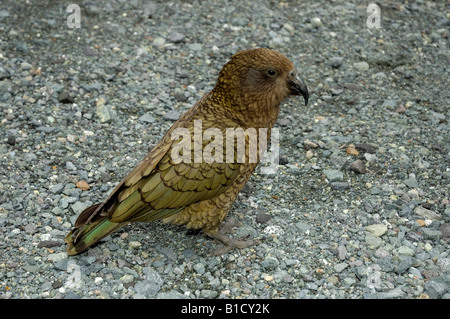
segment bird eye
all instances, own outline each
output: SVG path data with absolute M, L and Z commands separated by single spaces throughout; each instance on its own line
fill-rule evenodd
M 268 69 L 266 72 L 266 74 L 270 77 L 274 77 L 277 73 L 276 71 L 272 69 Z

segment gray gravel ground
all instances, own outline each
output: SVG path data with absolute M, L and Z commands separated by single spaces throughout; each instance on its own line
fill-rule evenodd
M 449 46 L 449 10 L 447 1 L 377 1 L 381 9 L 381 28 L 369 28 L 366 23 L 368 1 L 190 1 L 4 1 L 0 5 L 0 298 L 405 298 L 450 298 L 450 229 Z M 209 253 L 220 245 L 202 235 L 159 223 L 130 225 L 81 256 L 67 257 L 64 239 L 80 210 L 104 198 L 121 178 L 145 156 L 179 115 L 213 87 L 220 68 L 236 51 L 254 47 L 273 47 L 292 59 L 303 73 L 312 94 L 307 108 L 299 98 L 291 98 L 283 105 L 277 125 L 280 130 L 280 164 L 276 175 L 255 174 L 228 216 L 236 222 L 233 236 L 259 238 L 262 244 L 211 258 Z M 67 27 L 67 5 L 74 2 L 81 7 L 81 28 Z

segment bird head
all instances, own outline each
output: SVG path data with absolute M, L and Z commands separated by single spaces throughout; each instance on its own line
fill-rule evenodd
M 281 102 L 290 95 L 303 95 L 306 105 L 309 98 L 309 93 L 306 84 L 290 60 L 282 54 L 274 50 L 262 48 L 241 51 L 233 55 L 230 61 L 224 66 L 219 75 L 218 86 L 235 95 L 237 95 L 244 100 L 255 101 L 262 100 L 274 107 L 278 107 Z

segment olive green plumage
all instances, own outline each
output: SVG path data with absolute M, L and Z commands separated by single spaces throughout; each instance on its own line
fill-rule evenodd
M 268 128 L 270 133 L 278 115 L 280 102 L 290 95 L 303 95 L 306 103 L 308 98 L 307 88 L 297 73 L 292 63 L 282 54 L 269 49 L 253 49 L 239 52 L 225 65 L 221 71 L 216 85 L 212 91 L 206 94 L 174 124 L 155 147 L 117 186 L 103 202 L 92 206 L 83 211 L 75 222 L 74 228 L 66 237 L 69 256 L 81 253 L 104 237 L 131 222 L 160 220 L 179 225 L 185 224 L 187 228 L 201 229 L 209 235 L 229 245 L 232 241 L 218 232 L 219 226 L 226 216 L 238 193 L 249 179 L 257 164 L 249 161 L 249 149 L 245 149 L 246 161 L 242 163 L 236 160 L 236 151 L 233 162 L 226 162 L 225 142 L 223 146 L 223 160 L 214 162 L 202 160 L 198 162 L 194 160 L 196 149 L 206 150 L 211 141 L 203 140 L 202 145 L 194 145 L 195 123 L 201 123 L 203 132 L 209 129 L 219 130 L 225 136 L 226 128 Z M 173 158 L 174 148 L 182 149 L 185 145 L 191 152 L 190 156 L 192 161 L 188 162 Z M 184 129 L 193 138 L 184 139 L 172 137 L 179 129 Z

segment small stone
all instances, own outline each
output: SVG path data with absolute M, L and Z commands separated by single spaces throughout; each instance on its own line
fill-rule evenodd
M 64 259 L 67 259 L 68 256 L 66 252 L 62 252 L 58 253 L 50 254 L 47 256 L 48 261 L 54 262 L 58 262 Z
M 64 245 L 64 242 L 59 240 L 44 240 L 38 243 L 38 247 L 43 247 L 47 248 L 58 247 Z
M 303 147 L 308 150 L 311 149 L 315 149 L 319 147 L 319 145 L 318 144 L 311 141 L 307 139 L 304 141 L 303 142 Z
M 315 17 L 311 19 L 311 23 L 314 28 L 320 28 L 323 24 L 320 18 L 319 17 Z
M 339 247 L 338 245 L 337 251 L 338 259 L 341 260 L 345 260 L 347 256 L 347 250 L 345 246 L 341 245 Z
M 216 298 L 219 294 L 217 291 L 211 290 L 206 290 L 206 289 L 201 291 L 200 296 L 202 298 L 208 299 L 212 299 Z
M 331 276 L 326 279 L 326 280 L 335 285 L 339 282 L 339 278 L 336 276 Z
M 399 255 L 412 256 L 414 256 L 415 252 L 414 250 L 407 246 L 400 246 L 398 249 L 398 251 Z
M 83 211 L 90 206 L 91 206 L 92 202 L 88 201 L 84 202 L 76 201 L 75 203 L 71 205 L 71 208 L 76 215 L 80 214 Z
M 205 268 L 204 264 L 200 263 L 198 263 L 193 266 L 193 267 L 196 272 L 201 275 L 205 273 Z
M 439 258 L 436 263 L 436 264 L 443 272 L 447 272 L 450 271 L 450 258 Z
M 89 184 L 85 181 L 81 180 L 76 183 L 76 187 L 82 190 L 86 191 L 90 189 L 90 188 Z
M 372 236 L 376 237 L 380 237 L 386 233 L 387 231 L 387 226 L 384 224 L 374 224 L 366 227 L 365 229 L 372 234 Z
M 159 47 L 159 46 L 163 46 L 166 42 L 166 40 L 164 38 L 160 37 L 156 37 L 155 39 L 154 37 L 152 44 Z
M 74 99 L 70 96 L 68 92 L 64 91 L 58 95 L 58 98 L 57 98 L 60 103 L 64 103 L 66 104 L 70 103 L 74 103 Z
M 267 222 L 271 219 L 271 215 L 270 214 L 262 213 L 258 213 L 256 216 L 256 222 L 263 224 Z
M 155 121 L 155 120 L 152 116 L 147 113 L 145 113 L 145 114 L 138 118 L 138 121 L 146 123 L 154 123 Z
M 323 172 L 328 180 L 330 181 L 328 182 L 342 181 L 343 179 L 343 174 L 341 171 L 337 170 L 334 170 L 330 169 L 332 170 L 324 170 Z
M 354 172 L 360 174 L 364 174 L 368 171 L 367 170 L 364 164 L 361 160 L 356 160 L 350 164 L 350 169 Z
M 66 169 L 70 171 L 76 171 L 77 169 L 77 168 L 72 162 L 68 161 L 66 163 Z
M 395 109 L 397 104 L 396 100 L 388 99 L 383 102 L 382 107 L 390 108 L 391 109 Z
M 349 266 L 347 263 L 338 263 L 340 264 L 336 264 L 333 269 L 334 269 L 335 272 L 340 273 L 346 268 Z
M 276 35 L 270 40 L 269 41 L 269 46 L 272 48 L 281 48 L 286 45 L 284 40 L 283 37 Z
M 11 14 L 6 10 L 0 10 L 0 18 L 4 18 L 9 16 Z
M 28 152 L 23 155 L 25 160 L 27 161 L 25 162 L 28 162 L 37 161 L 38 159 L 36 155 L 37 154 L 31 153 L 33 152 Z
M 369 70 L 369 65 L 368 63 L 363 61 L 364 62 L 357 62 L 353 64 L 354 68 L 356 68 L 356 69 L 361 71 L 365 71 Z
M 415 199 L 419 198 L 419 193 L 416 189 L 412 189 L 408 191 L 407 194 L 411 199 Z
M 434 220 L 441 220 L 442 218 L 442 217 L 433 211 L 427 209 L 421 206 L 417 206 L 414 210 L 414 213 L 427 219 Z
M 409 178 L 404 180 L 403 183 L 407 186 L 411 188 L 418 188 L 419 186 L 417 181 L 415 177 L 416 176 L 410 176 Z
M 177 32 L 173 32 L 168 36 L 168 40 L 173 43 L 180 43 L 185 42 L 186 37 L 185 36 L 184 34 Z
M 261 264 L 262 267 L 266 270 L 273 270 L 277 268 L 279 264 L 279 263 L 278 259 L 274 257 L 269 256 L 265 258 Z
M 356 156 L 359 155 L 359 151 L 357 150 L 353 144 L 350 144 L 346 149 L 346 154 L 352 155 Z
M 106 105 L 102 105 L 96 108 L 96 113 L 102 123 L 108 122 L 114 120 L 116 117 L 116 112 L 110 106 Z
M 172 110 L 172 111 L 167 112 L 164 116 L 164 120 L 177 121 L 179 118 L 181 114 L 180 112 Z
M 130 274 L 126 274 L 119 279 L 124 283 L 130 283 L 134 281 L 134 276 Z
M 310 230 L 311 228 L 312 227 L 308 224 L 303 222 L 299 222 L 295 224 L 296 228 L 301 232 L 299 233 L 304 233 Z
M 85 7 L 85 9 L 86 15 L 91 16 L 96 16 L 100 14 L 100 8 L 93 4 L 87 4 Z
M 65 186 L 61 183 L 60 183 L 50 186 L 50 192 L 54 194 L 59 194 L 63 191 L 64 187 Z
M 342 65 L 343 59 L 342 57 L 332 57 L 329 62 L 331 67 L 335 68 L 339 68 Z
M 193 51 L 202 51 L 203 47 L 201 43 L 192 43 L 188 45 L 189 49 Z
M 438 299 L 442 297 L 448 290 L 448 287 L 444 284 L 440 282 L 434 280 L 430 280 L 425 283 L 425 290 L 431 299 Z
M 141 246 L 142 244 L 140 242 L 136 241 L 130 241 L 128 245 L 129 245 L 130 248 L 137 248 Z
M 370 235 L 366 235 L 365 240 L 370 249 L 377 249 L 383 242 L 383 240 L 382 239 L 378 237 L 373 237 L 375 236 L 368 234 Z
M 401 286 L 399 286 L 387 292 L 381 292 L 377 294 L 378 298 L 381 299 L 393 299 L 402 298 L 405 294 L 401 288 L 403 287 Z
M 14 146 L 16 144 L 16 140 L 15 136 L 11 135 L 9 137 L 8 135 L 7 143 L 12 146 Z
M 427 240 L 438 241 L 442 234 L 439 230 L 435 230 L 427 228 L 424 228 L 420 231 L 422 231 L 424 239 Z
M 287 23 L 286 22 L 283 26 L 283 28 L 290 32 L 292 34 L 294 34 L 295 30 L 295 28 L 291 25 Z
M 148 279 L 146 280 L 141 281 L 137 282 L 134 288 L 136 292 L 146 297 L 152 297 L 157 295 L 163 284 L 163 281 L 159 275 L 159 274 L 153 271 L 153 275 L 151 276 L 147 276 Z
M 106 104 L 106 102 L 105 98 L 101 97 L 97 99 L 96 102 L 96 106 L 98 107 Z
M 450 243 L 450 224 L 446 223 L 447 224 L 442 224 L 439 228 L 440 233 L 441 231 L 442 240 L 448 243 Z
M 401 275 L 402 274 L 405 272 L 412 266 L 413 262 L 413 258 L 410 256 L 403 256 L 401 259 L 401 260 L 396 269 L 397 274 Z
M 145 47 L 141 47 L 136 50 L 136 57 L 141 58 L 139 57 L 147 56 L 149 53 L 148 49 Z
M 398 107 L 395 111 L 397 113 L 401 114 L 405 113 L 407 109 L 406 109 L 404 105 L 402 105 Z
M 376 152 L 376 148 L 373 146 L 367 143 L 359 143 L 361 144 L 356 144 L 355 147 L 358 150 L 365 153 L 375 154 Z
M 156 297 L 158 299 L 185 299 L 189 298 L 185 295 L 175 290 L 172 290 L 168 292 L 159 292 Z
M 350 184 L 349 184 L 345 182 L 333 182 L 331 183 L 330 184 L 331 188 L 337 190 L 345 190 L 350 188 Z

